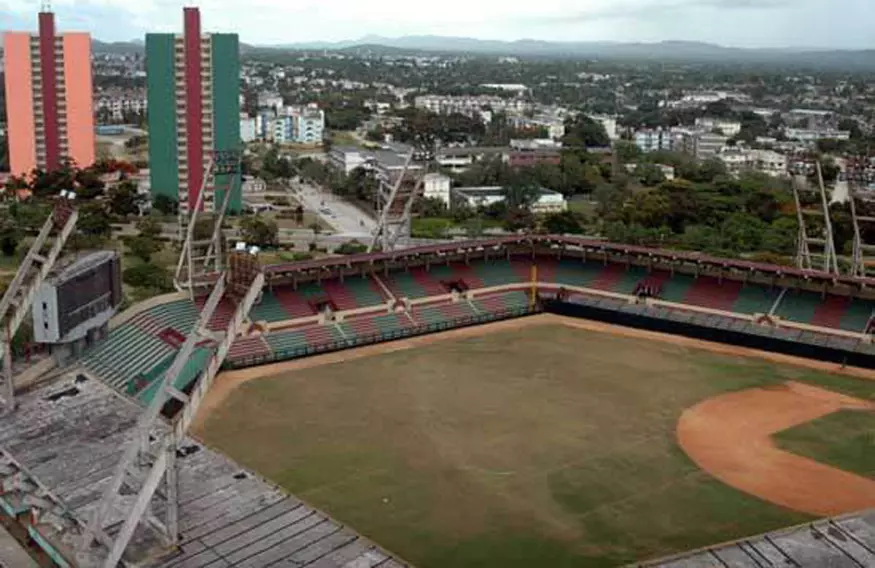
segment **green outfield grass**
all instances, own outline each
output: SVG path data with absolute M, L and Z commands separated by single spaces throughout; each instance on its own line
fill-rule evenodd
M 875 413 L 865 411 L 843 410 L 777 434 L 774 438 L 778 446 L 786 450 L 847 471 L 875 479 Z
M 207 422 L 200 434 L 209 443 L 421 568 L 466 567 L 611 566 L 708 545 L 806 521 L 806 517 L 736 491 L 700 471 L 675 444 L 675 427 L 682 410 L 717 394 L 795 379 L 868 398 L 875 396 L 875 384 L 751 360 L 726 357 L 654 341 L 635 340 L 552 325 L 439 342 L 423 347 L 290 373 L 245 384 Z

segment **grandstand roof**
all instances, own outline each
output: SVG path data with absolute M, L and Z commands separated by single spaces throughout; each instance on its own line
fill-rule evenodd
M 807 270 L 771 264 L 710 256 L 698 252 L 670 250 L 609 242 L 579 237 L 551 235 L 517 235 L 478 240 L 456 241 L 387 252 L 366 253 L 342 257 L 290 263 L 282 263 L 266 266 L 265 271 L 269 274 L 279 274 L 293 272 L 305 272 L 314 270 L 417 258 L 422 256 L 437 255 L 494 248 L 499 249 L 510 246 L 579 249 L 621 255 L 635 255 L 673 263 L 679 261 L 777 276 L 791 277 L 834 284 L 840 283 L 855 287 L 875 287 L 875 279 L 838 275 L 816 270 Z

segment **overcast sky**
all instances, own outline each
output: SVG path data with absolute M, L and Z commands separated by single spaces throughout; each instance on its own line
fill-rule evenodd
M 200 6 L 205 31 L 238 32 L 242 41 L 255 44 L 275 44 L 308 41 L 354 39 L 370 34 L 389 36 L 428 34 L 510 40 L 524 38 L 579 41 L 634 41 L 691 40 L 745 47 L 788 47 L 875 48 L 875 0 L 549 0 L 542 2 L 515 0 L 442 0 L 438 2 L 419 2 L 415 0 L 202 0 L 188 3 Z M 61 29 L 90 31 L 96 39 L 114 41 L 140 38 L 148 31 L 175 31 L 181 29 L 181 2 L 172 0 L 53 0 Z M 0 29 L 34 29 L 39 0 L 0 0 Z

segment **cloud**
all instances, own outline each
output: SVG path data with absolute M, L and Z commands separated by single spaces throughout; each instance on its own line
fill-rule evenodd
M 789 0 L 626 0 L 595 6 L 591 9 L 553 15 L 541 20 L 541 22 L 559 24 L 589 23 L 610 20 L 631 20 L 640 21 L 652 18 L 674 17 L 702 10 L 751 11 L 773 10 L 801 4 L 804 0 L 797 1 Z
M 749 46 L 799 46 L 815 41 L 822 46 L 863 47 L 873 45 L 869 29 L 875 21 L 875 0 L 649 0 L 551 0 L 547 2 L 524 2 L 517 0 L 443 0 L 437 5 L 412 4 L 407 0 L 200 0 L 204 30 L 220 32 L 239 32 L 242 41 L 255 44 L 285 44 L 304 41 L 354 39 L 371 34 L 387 36 L 433 34 L 509 40 L 523 38 L 575 41 L 635 41 L 690 40 Z M 181 0 L 52 0 L 60 30 L 89 30 L 97 39 L 114 41 L 141 38 L 147 32 L 171 32 L 182 30 Z M 0 29 L 36 29 L 36 0 L 0 0 Z M 199 0 L 182 0 L 189 4 Z

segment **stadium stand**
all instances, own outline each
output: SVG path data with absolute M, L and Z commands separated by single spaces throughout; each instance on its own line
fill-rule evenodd
M 429 329 L 467 324 L 471 319 L 496 317 L 529 309 L 532 267 L 537 266 L 537 281 L 553 290 L 570 287 L 570 297 L 598 298 L 602 292 L 628 297 L 627 303 L 649 298 L 674 304 L 666 313 L 681 314 L 701 308 L 721 311 L 743 320 L 773 311 L 783 321 L 864 334 L 875 307 L 873 299 L 853 297 L 854 291 L 827 295 L 791 285 L 787 290 L 730 271 L 726 260 L 715 259 L 709 273 L 699 274 L 705 258 L 694 256 L 695 271 L 684 270 L 682 253 L 665 253 L 648 249 L 633 251 L 625 246 L 608 255 L 611 245 L 602 242 L 578 245 L 590 248 L 582 258 L 567 250 L 557 255 L 551 247 L 521 253 L 519 249 L 534 250 L 531 242 L 521 240 L 505 253 L 495 254 L 478 245 L 460 252 L 457 245 L 410 250 L 410 262 L 392 255 L 390 269 L 373 264 L 374 254 L 346 257 L 340 261 L 327 260 L 267 267 L 277 277 L 252 312 L 251 320 L 281 327 L 263 335 L 240 338 L 232 347 L 227 365 L 236 366 L 296 357 L 335 348 L 399 337 Z M 128 385 L 136 378 L 154 374 L 162 361 L 174 353 L 197 316 L 202 299 L 196 301 L 178 300 L 150 308 L 114 330 L 107 339 L 82 357 L 84 367 L 122 392 L 142 392 Z M 360 311 L 327 323 L 301 326 L 300 318 L 312 318 L 325 306 L 339 312 Z M 234 309 L 230 303 L 223 302 L 209 325 L 213 329 L 223 328 Z M 413 302 L 410 312 L 385 312 L 388 294 Z M 791 269 L 745 264 L 744 274 Z M 449 301 L 445 299 L 451 290 L 474 294 L 473 300 Z M 345 277 L 323 277 L 332 272 L 332 261 L 344 269 Z M 810 284 L 812 273 L 799 274 L 800 283 Z M 359 263 L 366 269 L 355 275 L 349 271 Z M 427 301 L 440 295 L 441 302 Z M 660 261 L 660 254 L 672 257 Z
M 382 304 L 387 300 L 383 295 L 377 284 L 370 277 L 348 277 L 342 282 L 337 279 L 322 282 L 322 288 L 333 301 L 339 310 L 350 310 L 374 306 Z
M 540 309 L 530 296 L 532 267 L 537 266 L 537 281 L 544 285 L 542 300 L 547 308 L 559 289 L 567 288 L 560 303 L 576 303 L 580 313 L 612 323 L 644 325 L 660 331 L 694 328 L 697 337 L 746 345 L 777 346 L 776 351 L 875 368 L 875 347 L 865 333 L 875 308 L 875 281 L 679 252 L 552 236 L 516 236 L 484 241 L 449 244 L 264 267 L 271 283 L 250 319 L 269 323 L 254 334 L 238 337 L 225 364 L 230 368 L 259 364 L 527 314 Z M 105 472 L 90 468 L 89 457 L 101 451 L 100 444 L 89 446 L 94 425 L 81 417 L 101 414 L 108 422 L 131 425 L 140 407 L 152 400 L 158 380 L 167 372 L 182 338 L 196 321 L 202 301 L 175 300 L 149 308 L 119 325 L 80 358 L 81 367 L 100 381 L 87 380 L 51 393 L 25 394 L 21 406 L 41 419 L 25 422 L 47 444 L 59 444 L 52 432 L 68 429 L 81 446 L 75 453 L 63 446 L 52 457 L 62 474 L 57 480 L 63 488 L 80 484 L 75 469 L 64 470 L 68 461 L 87 475 L 103 481 Z M 214 353 L 211 339 L 199 344 L 174 385 L 181 391 L 191 388 Z M 42 467 L 44 456 L 55 453 L 29 441 L 26 445 L 16 442 L 25 465 Z M 6 443 L 27 432 L 0 416 L 0 436 Z M 729 547 L 712 549 L 698 564 L 681 559 L 677 565 L 707 565 L 715 555 L 728 558 L 736 552 Z M 238 469 L 215 457 L 222 464 L 221 483 L 248 480 Z M 233 312 L 231 303 L 223 303 L 208 326 L 221 329 Z M 197 457 L 188 463 L 184 491 L 201 491 L 195 477 Z M 387 292 L 410 301 L 396 303 L 399 311 L 387 312 Z M 42 420 L 44 396 L 53 396 L 51 419 Z M 764 326 L 751 316 L 773 312 L 779 318 Z M 217 511 L 217 515 L 236 515 L 235 500 Z M 258 484 L 258 505 L 268 507 L 259 498 L 273 490 Z M 814 543 L 810 552 L 824 555 L 831 548 Z M 184 550 L 179 566 L 198 553 Z M 111 426 L 121 439 L 127 435 L 122 427 Z M 318 314 L 325 305 L 340 313 Z M 15 508 L 11 495 L 1 505 Z M 464 292 L 448 300 L 450 290 Z M 79 498 L 69 491 L 60 498 Z M 128 396 L 118 397 L 106 385 Z M 389 567 L 395 562 L 383 553 Z M 807 324 L 811 329 L 786 323 Z M 200 455 L 211 456 L 205 448 Z
M 822 327 L 840 329 L 853 332 L 863 332 L 875 306 L 872 302 L 828 294 L 825 298 L 820 294 L 808 291 L 787 290 L 774 315 L 796 322 Z

